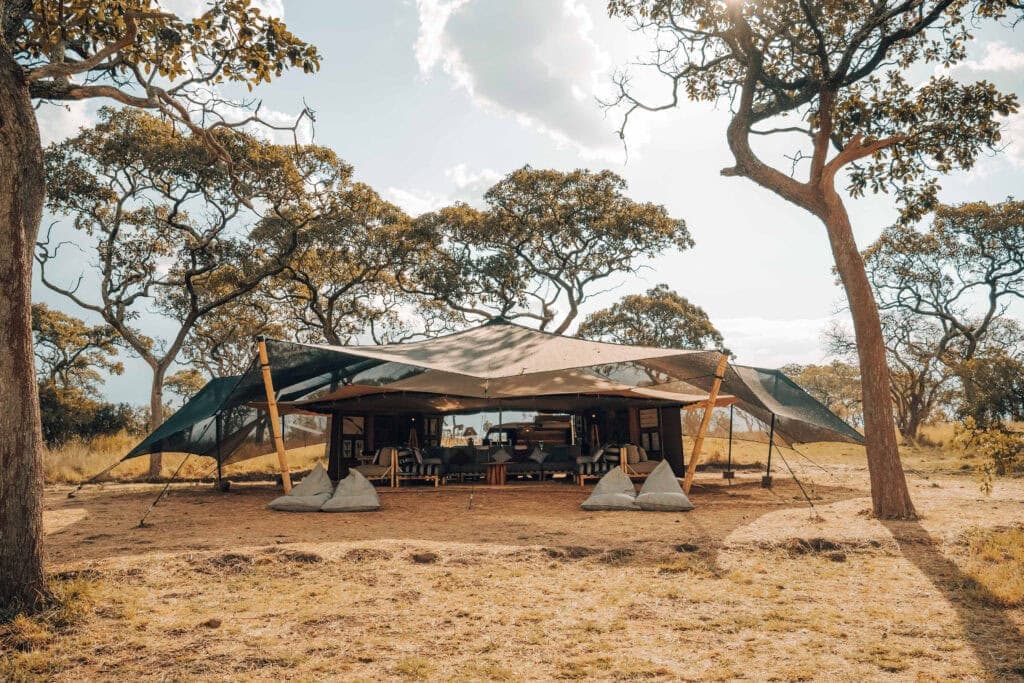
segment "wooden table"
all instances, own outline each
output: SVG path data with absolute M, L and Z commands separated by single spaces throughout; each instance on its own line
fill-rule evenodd
M 487 485 L 496 486 L 503 486 L 506 484 L 507 466 L 507 462 L 487 462 L 486 481 Z

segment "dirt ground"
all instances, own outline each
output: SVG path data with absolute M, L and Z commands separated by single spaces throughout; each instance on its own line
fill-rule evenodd
M 813 513 L 793 480 L 778 475 L 771 491 L 759 487 L 759 475 L 743 474 L 731 485 L 709 471 L 698 476 L 693 513 L 586 513 L 578 507 L 588 492 L 568 483 L 514 484 L 498 489 L 469 485 L 381 489 L 382 511 L 347 515 L 276 513 L 263 507 L 277 492 L 269 485 L 237 485 L 224 495 L 205 485 L 179 486 L 138 526 L 157 489 L 151 486 L 107 485 L 67 498 L 68 486 L 47 489 L 45 521 L 49 570 L 88 581 L 90 598 L 84 617 L 13 661 L 20 674 L 58 680 L 418 679 L 463 680 L 579 679 L 932 680 L 1024 677 L 1024 608 L 1001 608 L 966 573 L 966 538 L 977 529 L 1024 525 L 1024 479 L 1000 480 L 988 497 L 969 476 L 912 474 L 909 479 L 921 521 L 885 524 L 870 518 L 866 470 L 850 465 L 800 471 L 814 504 Z

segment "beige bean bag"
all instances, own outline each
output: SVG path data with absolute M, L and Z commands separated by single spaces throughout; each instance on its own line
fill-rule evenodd
M 662 461 L 646 479 L 636 500 L 640 509 L 650 511 L 688 511 L 695 508 L 683 491 L 671 467 L 667 461 Z
M 374 487 L 357 469 L 350 469 L 348 476 L 340 481 L 332 497 L 323 504 L 320 510 L 324 512 L 349 512 L 372 511 L 380 509 L 380 500 Z
M 635 487 L 630 479 L 619 467 L 615 467 L 602 477 L 598 482 L 589 498 L 582 503 L 581 507 L 585 510 L 591 511 L 610 510 L 637 510 Z
M 319 511 L 322 505 L 330 498 L 333 491 L 333 486 L 327 473 L 321 464 L 317 463 L 316 467 L 298 484 L 294 486 L 288 494 L 275 499 L 268 504 L 268 508 L 279 511 L 306 512 L 312 512 Z

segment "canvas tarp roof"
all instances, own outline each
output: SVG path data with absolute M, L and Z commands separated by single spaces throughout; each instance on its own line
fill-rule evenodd
M 473 412 L 490 408 L 552 410 L 569 410 L 618 405 L 685 405 L 706 401 L 720 356 L 720 351 L 665 349 L 594 342 L 542 332 L 503 321 L 496 321 L 466 331 L 419 342 L 378 346 L 326 346 L 267 340 L 273 382 L 282 413 L 294 410 L 327 412 L 340 409 L 375 411 Z M 229 462 L 227 443 L 256 428 L 265 417 L 260 404 L 266 400 L 259 368 L 255 362 L 241 377 L 216 379 L 125 457 L 161 451 L 184 451 L 217 457 L 215 424 L 221 422 L 220 458 Z M 725 403 L 735 400 L 738 406 L 764 422 L 776 415 L 776 435 L 782 442 L 835 441 L 861 443 L 862 436 L 778 371 L 729 365 L 721 390 Z

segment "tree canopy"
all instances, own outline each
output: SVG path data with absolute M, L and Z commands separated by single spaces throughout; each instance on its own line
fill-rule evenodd
M 908 80 L 907 69 L 920 63 L 950 66 L 964 60 L 977 20 L 1020 16 L 1020 4 L 1011 0 L 918 0 L 910 2 L 845 2 L 770 0 L 723 2 L 716 0 L 609 0 L 610 13 L 630 18 L 657 37 L 651 60 L 643 63 L 664 75 L 669 83 L 668 98 L 652 103 L 634 88 L 627 72 L 618 76 L 619 96 L 607 104 L 624 107 L 623 130 L 636 110 L 662 110 L 677 106 L 681 98 L 729 103 L 733 112 L 727 138 L 736 163 L 721 173 L 748 177 L 819 216 L 828 210 L 818 189 L 824 181 L 829 185 L 844 168 L 849 192 L 856 197 L 868 192 L 892 192 L 906 221 L 915 220 L 937 207 L 938 174 L 971 167 L 981 153 L 999 148 L 1002 118 L 1019 110 L 1017 95 L 1001 92 L 990 82 L 962 83 L 940 72 L 917 84 Z M 783 138 L 792 143 L 792 173 L 781 172 L 759 158 L 750 145 L 751 136 Z
M 899 225 L 888 228 L 865 253 L 865 262 L 882 310 L 902 310 L 928 319 L 942 329 L 936 348 L 940 356 L 952 351 L 960 361 L 974 356 L 995 324 L 1005 313 L 1010 302 L 1024 299 L 1024 202 L 1011 200 L 996 204 L 973 202 L 954 206 L 940 205 L 926 229 Z
M 613 277 L 637 271 L 640 258 L 654 256 L 669 248 L 688 249 L 693 243 L 684 221 L 671 218 L 664 206 L 636 202 L 626 196 L 626 181 L 610 171 L 577 170 L 569 172 L 536 169 L 526 166 L 507 175 L 484 194 L 485 209 L 479 210 L 462 203 L 421 217 L 417 221 L 418 240 L 429 248 L 420 253 L 403 285 L 407 291 L 442 303 L 472 321 L 498 316 L 529 319 L 556 333 L 564 333 L 579 314 L 579 307 L 595 293 L 595 287 Z
M 23 0 L 5 13 L 5 31 L 15 60 L 22 66 L 31 97 L 47 102 L 103 98 L 136 108 L 157 110 L 162 114 L 189 127 L 223 163 L 233 166 L 237 161 L 214 133 L 219 128 L 240 126 L 260 120 L 259 113 L 244 113 L 246 106 L 219 95 L 217 87 L 238 83 L 250 89 L 294 67 L 309 73 L 319 69 L 321 57 L 317 48 L 296 37 L 279 18 L 267 15 L 249 0 L 213 0 L 206 11 L 189 20 L 163 8 L 159 0 Z
M 269 299 L 281 305 L 277 317 L 299 340 L 337 344 L 348 343 L 359 335 L 368 333 L 375 342 L 397 341 L 404 335 L 407 325 L 400 314 L 403 306 L 412 308 L 413 304 L 397 285 L 402 272 L 410 264 L 410 254 L 420 248 L 412 236 L 410 219 L 400 208 L 384 200 L 371 186 L 353 181 L 351 165 L 341 164 L 332 200 L 333 212 L 309 223 L 299 236 L 299 245 L 289 260 L 288 267 L 269 283 Z
M 99 386 L 103 381 L 103 373 L 119 375 L 124 371 L 123 364 L 117 360 L 119 336 L 109 325 L 89 325 L 80 319 L 40 303 L 32 306 L 32 327 L 34 335 L 34 346 L 37 363 L 36 369 L 40 382 L 50 384 L 63 390 L 75 391 L 88 396 L 97 396 Z
M 300 240 L 299 235 L 310 222 L 335 210 L 333 190 L 342 174 L 333 152 L 317 146 L 279 146 L 228 128 L 213 134 L 239 163 L 231 173 L 199 137 L 179 132 L 170 122 L 133 109 L 103 110 L 98 125 L 46 150 L 50 209 L 73 217 L 73 226 L 95 245 L 98 286 L 91 294 L 83 273 L 67 282 L 65 269 L 55 273 L 53 265 L 66 263 L 61 257 L 64 242 L 51 243 L 49 236 L 40 243 L 36 256 L 42 283 L 82 308 L 97 313 L 152 370 L 151 429 L 161 422 L 163 379 L 198 322 L 219 307 L 256 289 L 262 282 L 285 269 Z M 139 321 L 144 309 L 154 311 L 176 324 L 168 339 L 157 339 Z
M 684 349 L 721 348 L 723 341 L 721 333 L 717 330 L 704 310 L 669 288 L 667 284 L 659 284 L 643 294 L 627 295 L 607 309 L 599 310 L 587 316 L 578 328 L 577 335 L 584 338 L 636 345 Z

